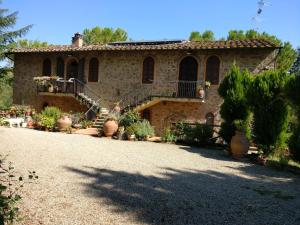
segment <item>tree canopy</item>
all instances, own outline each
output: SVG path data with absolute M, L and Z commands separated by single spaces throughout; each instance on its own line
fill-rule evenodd
M 218 39 L 221 40 L 233 40 L 258 39 L 262 39 L 270 41 L 282 47 L 279 51 L 278 55 L 276 59 L 276 65 L 277 69 L 285 71 L 287 71 L 291 68 L 295 61 L 297 56 L 297 52 L 293 49 L 292 45 L 288 42 L 283 43 L 280 39 L 273 35 L 267 34 L 269 33 L 263 32 L 261 33 L 255 30 L 252 29 L 244 31 L 245 30 L 231 30 L 229 31 L 226 39 L 224 38 Z M 214 34 L 211 30 L 206 30 L 201 34 L 200 32 L 196 31 L 191 32 L 189 39 L 191 41 L 202 41 L 215 40 Z
M 196 31 L 191 32 L 189 39 L 191 41 L 210 41 L 215 40 L 214 33 L 212 31 L 208 30 L 205 31 L 201 34 L 200 32 Z
M 50 45 L 46 42 L 35 40 L 21 39 L 17 41 L 12 43 L 11 46 L 11 48 L 33 48 L 46 47 Z
M 110 42 L 121 41 L 126 41 L 128 38 L 127 32 L 124 30 L 120 28 L 115 29 L 106 27 L 102 28 L 98 26 L 95 27 L 91 29 L 84 29 L 83 33 L 84 37 L 83 36 L 84 43 L 85 45 L 94 44 L 105 44 Z
M 0 60 L 3 60 L 5 57 L 3 53 L 9 49 L 11 43 L 12 43 L 16 40 L 14 39 L 21 37 L 27 33 L 32 26 L 33 25 L 29 25 L 25 27 L 16 30 L 12 30 L 16 23 L 17 19 L 18 12 L 9 13 L 9 10 L 0 8 Z M 0 3 L 1 5 L 1 0 Z

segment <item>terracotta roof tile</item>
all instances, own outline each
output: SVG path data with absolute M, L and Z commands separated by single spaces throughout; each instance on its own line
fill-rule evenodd
M 10 53 L 18 53 L 51 52 L 63 52 L 86 51 L 129 51 L 152 50 L 189 50 L 222 49 L 253 48 L 279 48 L 280 46 L 266 40 L 251 39 L 247 40 L 240 40 L 218 41 L 206 41 L 202 42 L 190 41 L 183 41 L 179 43 L 152 44 L 147 45 L 147 44 L 138 45 L 133 42 L 132 44 L 118 44 L 114 45 L 110 44 L 102 45 L 90 45 L 79 47 L 75 47 L 71 45 L 53 45 L 45 47 L 37 48 L 20 48 L 10 51 Z

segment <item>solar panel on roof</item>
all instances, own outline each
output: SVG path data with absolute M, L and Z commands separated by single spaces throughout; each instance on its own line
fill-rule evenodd
M 170 44 L 181 43 L 185 41 L 186 40 L 181 40 L 177 39 L 179 40 L 167 40 L 151 41 L 129 41 L 113 42 L 107 44 L 110 45 L 117 46 L 122 45 L 155 45 Z

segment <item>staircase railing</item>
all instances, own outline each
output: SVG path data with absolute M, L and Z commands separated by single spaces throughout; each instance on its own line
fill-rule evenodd
M 203 81 L 171 81 L 167 82 L 163 81 L 154 81 L 148 85 L 142 85 L 134 90 L 122 95 L 124 96 L 119 103 L 120 107 L 122 110 L 135 107 L 141 103 L 156 97 L 182 98 L 198 99 L 205 100 L 205 86 Z

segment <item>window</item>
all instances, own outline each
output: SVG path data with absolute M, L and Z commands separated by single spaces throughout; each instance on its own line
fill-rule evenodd
M 214 115 L 212 112 L 208 112 L 210 113 L 207 113 L 205 117 L 206 119 L 206 124 L 209 125 L 214 125 L 214 118 L 215 120 Z
M 97 58 L 92 58 L 89 63 L 89 69 L 88 82 L 98 82 L 98 76 L 99 66 L 99 62 Z
M 206 81 L 208 81 L 212 84 L 215 85 L 219 84 L 219 78 L 220 62 L 219 58 L 216 56 L 212 56 L 208 58 L 206 62 Z
M 142 119 L 147 119 L 145 120 L 151 121 L 151 111 L 148 109 L 144 109 L 141 114 Z
M 144 59 L 143 63 L 143 67 L 142 82 L 145 83 L 152 83 L 154 78 L 154 59 L 152 57 L 148 57 Z
M 64 60 L 60 57 L 57 58 L 56 72 L 57 76 L 62 77 L 63 79 L 64 75 Z
M 43 62 L 42 75 L 45 76 L 50 76 L 51 74 L 51 63 L 50 59 L 45 59 Z

